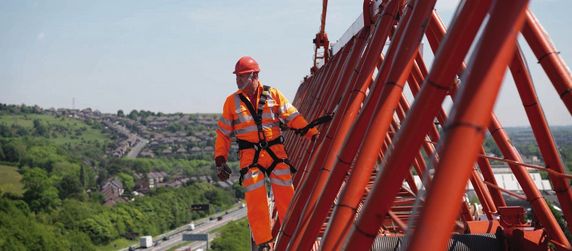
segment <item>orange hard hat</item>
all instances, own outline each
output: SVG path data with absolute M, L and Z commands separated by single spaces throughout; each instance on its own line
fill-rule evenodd
M 249 56 L 242 56 L 238 61 L 235 66 L 235 71 L 232 73 L 237 74 L 243 74 L 247 73 L 258 72 L 260 71 L 258 63 L 251 57 Z

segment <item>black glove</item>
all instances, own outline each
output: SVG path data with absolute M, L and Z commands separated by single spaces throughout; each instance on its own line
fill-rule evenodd
M 215 162 L 217 170 L 217 174 L 218 178 L 222 181 L 224 181 L 228 180 L 232 172 L 232 171 L 228 166 L 226 163 L 226 161 L 223 156 L 218 156 L 215 158 Z
M 296 134 L 297 134 L 300 136 L 306 136 L 309 130 L 321 124 L 329 122 L 333 119 L 334 114 L 327 114 L 314 120 L 304 127 L 299 129 L 294 129 Z

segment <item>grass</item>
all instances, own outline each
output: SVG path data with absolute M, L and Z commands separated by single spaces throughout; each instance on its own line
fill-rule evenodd
M 15 124 L 29 129 L 33 128 L 33 121 L 37 119 L 50 126 L 61 126 L 70 130 L 72 135 L 65 135 L 58 134 L 54 137 L 52 134 L 48 139 L 56 145 L 63 145 L 67 143 L 72 144 L 77 144 L 83 141 L 89 141 L 93 142 L 98 141 L 102 144 L 106 144 L 110 142 L 110 138 L 100 130 L 92 128 L 91 126 L 77 119 L 40 114 L 26 114 L 22 115 L 6 114 L 2 114 L 0 117 L 0 123 L 4 123 L 9 126 Z M 87 129 L 78 136 L 75 136 L 75 132 L 81 130 L 81 128 Z
M 22 175 L 18 174 L 17 167 L 12 166 L 0 165 L 0 193 L 4 193 L 9 192 L 18 195 L 23 195 L 23 184 L 21 184 Z
M 119 250 L 123 248 L 126 248 L 130 246 L 138 246 L 139 242 L 130 240 L 123 238 L 119 239 L 117 239 L 105 246 L 96 246 L 96 250 L 101 251 L 115 251 Z

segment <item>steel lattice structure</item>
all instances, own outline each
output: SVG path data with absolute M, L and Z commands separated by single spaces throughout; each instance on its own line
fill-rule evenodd
M 334 113 L 332 122 L 320 126 L 321 135 L 314 143 L 295 140 L 293 133 L 287 131 L 287 148 L 294 163 L 299 169 L 294 181 L 296 192 L 284 224 L 274 223 L 275 250 L 362 250 L 400 247 L 409 250 L 445 250 L 450 241 L 474 239 L 482 248 L 489 236 L 506 249 L 521 250 L 571 249 L 570 243 L 529 174 L 529 168 L 547 172 L 567 223 L 572 221 L 572 193 L 570 187 L 571 175 L 567 173 L 550 131 L 516 38 L 520 33 L 533 52 L 568 110 L 572 112 L 572 78 L 568 69 L 533 14 L 527 7 L 528 0 L 463 0 L 450 26 L 447 30 L 434 10 L 436 0 L 384 0 L 379 3 L 364 1 L 364 25 L 336 54 L 329 54 L 328 47 L 318 38 L 327 38 L 324 31 L 325 13 L 322 14 L 322 27 L 316 37 L 316 47 L 326 48 L 324 65 L 318 69 L 315 63 L 312 75 L 304 79 L 293 102 L 308 119 Z M 494 113 L 493 109 L 507 66 L 513 78 L 546 166 L 538 166 L 524 163 Z M 487 130 L 504 156 L 494 160 L 506 162 L 522 188 L 524 195 L 514 193 L 501 188 L 495 179 L 489 158 L 482 145 Z M 485 220 L 476 219 L 463 197 L 469 181 L 472 185 L 486 216 Z M 534 227 L 523 221 L 524 209 L 508 205 L 503 194 L 527 201 L 538 223 Z M 424 35 L 434 55 L 432 62 L 426 62 L 418 49 Z M 442 104 L 447 95 L 455 101 L 449 113 Z M 424 182 L 424 187 L 416 187 L 413 174 L 419 175 Z M 408 99 L 403 91 L 407 87 L 414 97 Z M 471 62 L 463 62 L 468 54 Z

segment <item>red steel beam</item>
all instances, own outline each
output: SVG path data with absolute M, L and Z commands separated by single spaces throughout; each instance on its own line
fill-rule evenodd
M 554 86 L 564 103 L 570 113 L 572 114 L 572 75 L 568 68 L 560 56 L 554 45 L 551 42 L 546 33 L 532 12 L 528 10 L 526 14 L 526 19 L 525 24 L 522 30 L 522 33 L 536 57 Z
M 387 7 L 378 19 L 377 27 L 375 27 L 374 35 L 370 39 L 364 57 L 360 58 L 359 70 L 353 73 L 350 83 L 354 86 L 340 105 L 340 108 L 327 132 L 324 140 L 317 151 L 316 157 L 310 162 L 311 171 L 309 176 L 315 178 L 319 176 L 320 171 L 319 167 L 336 160 L 336 154 L 342 146 L 344 137 L 347 133 L 357 114 L 365 97 L 365 93 L 371 82 L 371 76 L 384 44 L 390 29 L 394 21 L 394 16 L 397 9 L 399 0 L 392 0 L 388 6 L 396 6 L 392 8 Z M 282 228 L 282 234 L 278 236 L 277 246 L 277 250 L 284 250 L 298 223 L 303 210 L 307 199 L 314 187 L 315 182 L 304 182 L 302 186 L 297 190 L 295 197 L 295 201 L 290 208 L 288 215 L 289 219 Z M 387 12 L 388 9 L 394 12 Z M 322 183 L 326 179 L 321 179 Z
M 445 28 L 442 22 L 438 16 L 436 12 L 434 12 L 429 26 L 427 38 L 434 52 L 436 51 L 438 46 L 440 42 L 443 38 L 445 33 Z M 487 159 L 479 158 L 477 163 L 485 180 L 490 183 L 497 185 L 491 165 Z M 496 206 L 507 206 L 502 195 L 499 190 L 489 190 L 490 193 L 494 201 Z M 445 118 L 446 116 L 443 110 L 441 109 L 437 117 L 440 123 L 444 125 Z M 454 95 L 458 86 L 458 83 L 454 83 L 451 87 L 451 95 Z M 464 63 L 460 66 L 459 75 L 464 72 L 466 67 Z M 480 152 L 481 155 L 484 155 L 485 151 L 483 147 L 481 147 Z M 422 70 L 426 67 L 420 65 Z M 493 212 L 497 212 L 495 207 Z
M 409 10 L 400 23 L 393 40 L 387 53 L 387 58 L 384 60 L 375 83 L 375 87 L 369 97 L 357 121 L 346 138 L 345 142 L 337 161 L 334 160 L 333 166 L 331 174 L 323 172 L 325 182 L 319 186 L 317 185 L 313 192 L 313 196 L 306 207 L 302 222 L 306 223 L 299 227 L 289 248 L 295 250 L 307 250 L 315 240 L 319 229 L 317 228 L 325 219 L 335 197 L 352 162 L 353 157 L 358 150 L 363 140 L 366 139 L 364 132 L 369 126 L 371 120 L 376 108 L 381 101 L 385 102 L 386 97 L 390 97 L 388 91 L 384 92 L 384 87 L 388 85 L 387 76 L 394 76 L 390 80 L 396 79 L 399 74 L 406 66 L 407 62 L 400 64 L 401 68 L 392 68 L 392 61 L 399 59 L 399 49 L 402 41 L 407 41 L 409 46 L 417 42 L 416 39 L 406 35 L 406 21 L 410 18 L 417 21 Z M 363 155 L 363 148 L 359 156 L 368 156 L 368 161 L 375 163 L 383 140 L 376 143 L 376 139 L 369 143 L 368 139 L 368 145 L 377 143 L 377 147 L 372 147 L 370 155 Z M 393 94 L 394 100 L 390 116 L 384 131 L 378 134 L 383 138 L 387 132 L 387 130 L 391 121 L 393 112 L 401 96 L 400 91 Z M 371 173 L 372 167 L 366 165 L 359 165 L 359 159 L 357 165 L 363 173 Z M 369 179 L 369 175 L 361 177 L 366 184 Z M 364 169 L 367 166 L 369 171 Z M 389 84 L 391 88 L 394 85 Z M 325 166 L 327 169 L 330 165 Z
M 522 54 L 518 48 L 510 66 L 510 68 L 518 91 L 530 123 L 540 151 L 548 169 L 545 170 L 555 171 L 561 173 L 565 171 L 564 165 L 559 155 L 554 141 L 545 118 L 544 113 L 535 92 L 530 75 L 526 69 Z M 553 174 L 549 173 L 549 178 L 553 186 L 565 217 L 566 221 L 571 223 L 567 226 L 572 233 L 572 194 L 570 187 L 564 177 L 559 177 Z
M 459 209 L 459 204 L 472 168 L 478 157 L 478 153 L 484 138 L 484 132 L 489 124 L 491 114 L 506 68 L 513 56 L 517 35 L 524 22 L 526 8 L 529 1 L 525 0 L 506 1 L 498 0 L 493 3 L 489 21 L 486 26 L 474 52 L 474 57 L 464 77 L 464 83 L 453 107 L 452 115 L 446 127 L 443 143 L 439 148 L 439 154 L 440 160 L 432 183 L 428 190 L 427 197 L 408 244 L 408 250 L 442 250 L 446 248 L 455 220 L 455 214 Z
M 396 35 L 398 41 L 392 41 L 388 52 L 388 56 L 382 65 L 377 83 L 383 83 L 382 87 L 376 84 L 376 89 L 381 87 L 381 93 L 377 99 L 375 89 L 368 103 L 355 128 L 357 132 L 348 137 L 349 141 L 367 139 L 367 144 L 363 144 L 358 157 L 356 167 L 350 174 L 350 179 L 342 195 L 343 201 L 348 200 L 355 204 L 357 203 L 358 193 L 363 195 L 363 188 L 369 179 L 364 179 L 374 166 L 378 152 L 383 142 L 379 140 L 384 137 L 393 118 L 393 114 L 402 96 L 402 90 L 404 83 L 408 76 L 422 36 L 434 5 L 435 1 L 416 1 L 414 7 L 406 12 L 407 17 L 399 24 Z M 364 136 L 360 137 L 359 133 L 363 134 L 364 127 L 357 126 L 362 121 L 369 121 L 367 109 L 371 107 L 377 107 L 374 118 L 371 124 L 376 126 L 375 130 L 367 130 Z M 342 204 L 336 208 L 336 215 L 341 211 L 347 211 L 349 215 L 353 215 L 355 208 Z M 342 158 L 346 152 L 356 151 L 358 144 L 354 147 L 352 143 L 348 143 L 341 154 Z M 313 239 L 313 233 L 299 232 L 304 234 L 304 238 Z M 320 201 L 326 200 L 329 194 L 324 192 Z M 318 207 L 313 211 L 317 213 L 324 209 Z M 329 231 L 336 231 L 336 227 L 332 225 Z M 321 205 L 325 207 L 329 206 L 328 201 Z M 396 53 L 395 57 L 390 57 L 390 53 Z M 350 159 L 345 159 L 346 164 Z
M 346 247 L 357 247 L 361 249 L 368 248 L 372 243 L 382 222 L 380 221 L 387 213 L 400 187 L 404 176 L 408 170 L 408 165 L 416 153 L 408 149 L 419 149 L 430 126 L 432 126 L 435 115 L 447 93 L 478 29 L 486 13 L 488 3 L 474 0 L 465 3 L 438 52 L 434 61 L 433 67 L 412 107 L 410 113 L 415 116 L 409 116 L 402 127 L 393 150 L 387 158 L 385 166 L 376 181 L 374 189 L 370 194 L 357 222 L 352 228 Z

